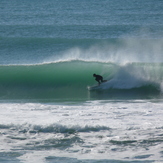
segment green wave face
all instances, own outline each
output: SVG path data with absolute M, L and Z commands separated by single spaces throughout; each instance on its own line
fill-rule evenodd
M 113 93 L 119 94 L 123 94 L 123 92 L 135 92 L 135 90 L 139 90 L 140 94 L 145 92 L 149 93 L 148 89 L 151 90 L 150 93 L 160 92 L 161 90 L 163 71 L 163 64 L 134 63 L 123 65 L 114 64 L 110 63 L 94 62 L 90 62 L 80 61 L 76 60 L 76 61 L 59 62 L 55 63 L 35 65 L 16 65 L 0 66 L 0 81 L 1 99 L 12 98 L 49 99 L 53 98 L 58 99 L 76 99 L 81 98 L 88 99 L 88 97 L 92 97 L 96 94 L 104 95 L 105 98 L 110 97 L 109 92 L 114 91 Z M 89 86 L 97 85 L 97 83 L 94 79 L 93 75 L 94 73 L 102 75 L 108 82 L 102 84 L 98 90 L 88 91 L 87 88 Z
M 105 73 L 105 76 L 111 72 L 111 69 L 113 69 L 114 65 L 110 64 L 99 63 L 93 62 L 71 61 L 67 62 L 61 62 L 48 64 L 34 65 L 18 65 L 0 66 L 0 81 L 1 85 L 11 85 L 20 86 L 18 85 L 25 86 L 44 86 L 48 87 L 51 86 L 55 87 L 68 86 L 66 85 L 73 86 L 79 85 L 81 86 L 85 86 L 89 84 L 93 83 L 93 73 L 100 73 L 104 70 L 105 70 L 104 75 Z

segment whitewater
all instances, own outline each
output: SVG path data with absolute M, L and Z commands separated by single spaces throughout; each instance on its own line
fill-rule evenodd
M 129 0 L 88 0 L 45 0 L 32 0 L 27 1 L 23 0 L 14 0 L 10 1 L 0 0 L 0 113 L 0 162 L 19 163 L 25 162 L 30 163 L 126 163 L 159 163 L 163 162 L 163 69 L 163 9 L 163 2 L 160 0 L 145 0 L 141 1 Z M 94 73 L 102 75 L 106 82 L 97 87 L 98 84 L 93 77 Z
M 159 159 L 161 163 L 162 151 L 162 102 L 157 101 L 129 100 L 124 102 L 120 101 L 104 101 L 91 101 L 74 104 L 68 102 L 64 104 L 51 104 L 29 103 L 1 104 L 1 111 L 4 113 L 0 115 L 1 128 L 1 161 L 16 162 L 131 162 L 154 162 Z

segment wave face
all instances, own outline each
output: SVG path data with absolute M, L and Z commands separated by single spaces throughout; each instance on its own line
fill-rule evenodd
M 0 82 L 1 98 L 40 98 L 46 99 L 51 98 L 88 98 L 88 94 L 90 95 L 99 92 L 105 92 L 105 97 L 109 97 L 111 91 L 119 91 L 123 92 L 137 90 L 141 92 L 154 93 L 162 91 L 163 64 L 150 63 L 132 63 L 123 65 L 110 63 L 96 62 L 90 62 L 76 60 L 74 61 L 68 61 L 53 63 L 33 65 L 10 65 L 6 66 L 2 65 L 0 67 Z M 93 73 L 95 73 L 103 75 L 104 79 L 108 80 L 107 82 L 102 84 L 97 90 L 92 91 L 88 91 L 86 87 L 96 85 L 96 83 L 93 77 Z

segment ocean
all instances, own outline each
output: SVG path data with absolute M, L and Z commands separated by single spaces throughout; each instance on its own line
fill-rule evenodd
M 163 162 L 163 0 L 157 0 L 61 0 L 0 0 L 0 121 L 0 163 L 20 163 L 24 162 L 31 163 L 152 163 L 159 163 Z M 94 73 L 101 75 L 108 81 L 93 89 L 89 89 L 98 85 L 93 76 Z

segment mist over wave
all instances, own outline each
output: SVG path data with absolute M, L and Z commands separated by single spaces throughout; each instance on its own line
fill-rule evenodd
M 156 62 L 163 62 L 162 52 L 163 50 L 163 40 L 161 39 L 140 39 L 130 38 L 127 38 L 123 39 L 117 39 L 91 40 L 87 39 L 81 40 L 76 40 L 76 46 L 75 44 L 62 52 L 58 55 L 53 55 L 48 58 L 47 58 L 43 61 L 48 63 L 55 62 L 65 61 L 78 60 L 87 61 L 104 62 L 108 62 L 122 64 L 130 63 L 135 62 L 143 62 L 147 63 Z
M 52 63 L 68 61 L 77 60 L 87 61 L 102 62 L 108 62 L 122 64 L 130 63 L 135 62 L 144 62 L 148 63 L 155 62 L 163 62 L 162 52 L 163 50 L 163 39 L 145 39 L 128 37 L 116 39 L 112 38 L 108 39 L 73 39 L 51 38 L 0 38 L 1 47 L 2 51 L 0 58 L 0 65 L 13 64 L 19 65 L 22 64 L 35 64 Z

